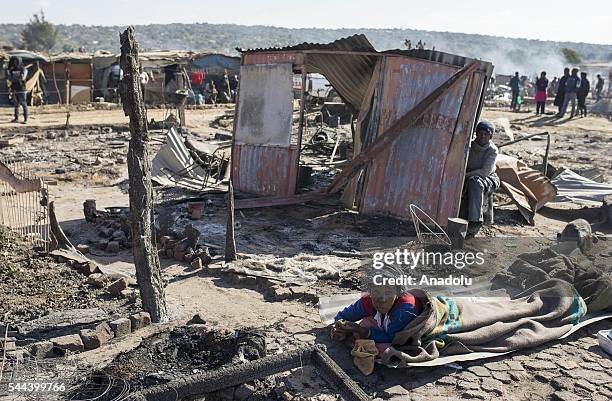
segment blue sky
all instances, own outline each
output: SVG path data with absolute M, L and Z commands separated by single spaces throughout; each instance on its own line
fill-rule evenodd
M 229 1 L 189 0 L 26 0 L 13 1 L 3 0 L 0 23 L 25 23 L 33 13 L 43 9 L 49 20 L 54 23 L 93 25 L 117 25 L 182 22 L 232 23 L 250 25 L 268 25 L 288 27 L 353 28 L 406 28 L 483 34 L 534 39 L 612 44 L 612 8 L 610 0 L 570 1 L 565 0 L 557 1 L 517 0 L 513 1 L 451 0 L 312 0 L 305 2 L 293 2 L 289 0 L 233 0 Z M 587 21 L 580 25 L 579 19 Z

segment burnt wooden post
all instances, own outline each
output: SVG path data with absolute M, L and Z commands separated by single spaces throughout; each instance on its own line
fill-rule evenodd
M 228 211 L 226 231 L 225 257 L 225 261 L 227 262 L 236 261 L 236 250 L 235 237 L 234 226 L 235 228 L 234 219 L 235 215 L 234 210 L 234 194 L 232 180 L 230 179 L 228 186 L 228 194 L 227 203 Z
M 127 158 L 129 181 L 129 194 L 132 246 L 137 279 L 142 300 L 143 309 L 149 313 L 153 322 L 162 322 L 167 321 L 167 313 L 164 290 L 156 244 L 153 238 L 153 193 L 151 181 L 151 164 L 146 141 L 148 140 L 147 123 L 139 76 L 138 44 L 135 38 L 134 29 L 131 25 L 120 35 L 121 49 L 120 65 L 124 72 L 124 76 L 119 86 L 124 112 L 129 118 L 129 124 L 131 136 Z

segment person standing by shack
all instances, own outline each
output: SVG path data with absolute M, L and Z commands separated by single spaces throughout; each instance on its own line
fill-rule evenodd
M 509 83 L 512 92 L 511 109 L 514 111 L 518 110 L 518 101 L 520 90 L 520 83 L 519 72 L 515 72 L 515 74 L 511 79 Z
M 546 77 L 546 72 L 542 70 L 540 77 L 536 81 L 536 92 L 535 96 L 536 106 L 536 115 L 544 115 L 545 111 L 545 106 L 547 98 L 548 79 Z
M 595 91 L 596 101 L 597 101 L 601 100 L 602 96 L 602 93 L 604 85 L 604 78 L 600 75 L 602 74 L 597 74 L 597 82 L 595 87 Z
M 26 80 L 28 71 L 23 65 L 21 58 L 14 56 L 10 58 L 8 68 L 6 73 L 7 81 L 11 93 L 14 106 L 14 118 L 11 122 L 18 122 L 19 118 L 19 106 L 22 106 L 24 118 L 23 124 L 26 124 L 29 116 L 29 112 L 27 102 L 27 97 Z
M 144 70 L 142 66 L 140 68 L 140 73 L 139 75 L 141 87 L 142 97 L 143 102 L 145 102 L 146 96 L 146 86 L 148 83 L 150 79 L 149 74 L 145 71 Z
M 579 68 L 573 68 L 570 75 L 567 79 L 564 86 L 565 88 L 565 92 L 562 109 L 560 113 L 559 117 L 563 117 L 567 110 L 568 105 L 571 101 L 572 107 L 571 113 L 570 115 L 570 119 L 574 117 L 576 110 L 577 90 L 580 85 L 580 79 L 578 75 Z
M 123 71 L 120 66 L 118 62 L 114 62 L 109 69 L 108 83 L 107 87 L 110 92 L 110 102 L 120 103 L 120 96 L 118 88 L 119 84 L 123 77 Z
M 211 96 L 211 100 L 212 104 L 216 105 L 217 99 L 218 91 L 214 82 L 215 81 L 211 81 L 210 84 Z
M 224 74 L 222 84 L 222 92 L 224 93 L 224 97 L 226 102 L 231 102 L 231 87 L 229 78 L 227 70 L 224 70 Z
M 587 72 L 581 72 L 580 84 L 576 91 L 578 104 L 578 108 L 581 117 L 586 117 L 587 115 L 586 99 L 590 90 L 590 83 L 587 78 Z
M 563 107 L 565 92 L 565 84 L 570 75 L 570 70 L 566 67 L 564 70 L 564 75 L 560 79 L 558 83 L 558 89 L 555 96 L 554 105 L 558 107 L 558 116 L 560 116 L 562 111 Z
M 230 88 L 231 92 L 232 102 L 236 103 L 236 99 L 238 84 L 238 77 L 237 75 L 233 75 L 231 79 L 230 77 Z

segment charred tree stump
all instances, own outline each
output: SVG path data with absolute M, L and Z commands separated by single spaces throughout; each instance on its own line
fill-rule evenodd
M 229 184 L 227 204 L 228 212 L 226 231 L 225 258 L 225 262 L 231 262 L 237 260 L 236 254 L 235 233 L 234 229 L 235 225 L 234 221 L 235 217 L 234 204 L 234 194 L 232 181 L 230 179 Z
M 130 219 L 132 245 L 136 274 L 142 300 L 143 309 L 149 313 L 153 322 L 162 322 L 167 321 L 167 313 L 163 283 L 156 244 L 153 238 L 153 193 L 151 179 L 151 164 L 147 145 L 148 135 L 146 113 L 142 96 L 139 74 L 138 44 L 135 39 L 134 28 L 130 26 L 120 35 L 121 49 L 120 65 L 124 72 L 124 76 L 119 86 L 124 112 L 129 118 L 129 124 L 131 135 L 127 157 L 129 185 Z

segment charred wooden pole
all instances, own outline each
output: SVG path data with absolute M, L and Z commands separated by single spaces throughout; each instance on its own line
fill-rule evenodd
M 139 76 L 138 44 L 135 39 L 134 28 L 130 26 L 120 35 L 121 49 L 120 65 L 124 72 L 124 76 L 119 86 L 124 112 L 129 118 L 129 124 L 131 136 L 127 158 L 129 181 L 129 193 L 132 246 L 137 279 L 141 296 L 143 309 L 149 313 L 153 322 L 162 322 L 167 321 L 167 314 L 164 290 L 158 254 L 153 236 L 153 193 L 151 179 L 151 164 L 148 149 L 146 143 L 148 136 L 146 115 Z
M 337 390 L 345 401 L 371 401 L 370 397 L 326 354 L 324 345 L 318 345 L 305 346 L 274 355 L 264 357 L 260 359 L 242 364 L 233 364 L 192 376 L 182 378 L 160 385 L 148 388 L 133 395 L 131 399 L 135 401 L 172 401 L 179 400 L 194 396 L 201 396 L 216 391 L 283 372 L 310 364 L 314 365 L 325 380 Z
M 234 228 L 235 227 L 234 194 L 232 180 L 230 179 L 228 186 L 228 194 L 227 205 L 228 211 L 226 231 L 225 258 L 225 262 L 231 262 L 237 260 L 236 253 L 235 233 Z

